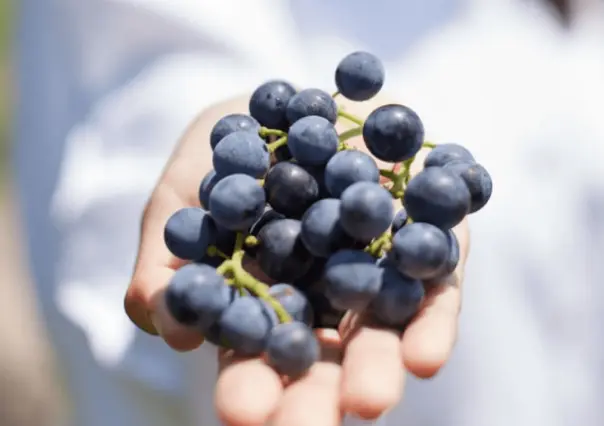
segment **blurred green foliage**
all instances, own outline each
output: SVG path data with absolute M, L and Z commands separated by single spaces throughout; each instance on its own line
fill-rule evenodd
M 10 105 L 11 99 L 10 67 L 9 58 L 14 19 L 14 0 L 0 0 L 0 171 L 6 171 L 5 163 L 7 155 L 9 139 Z

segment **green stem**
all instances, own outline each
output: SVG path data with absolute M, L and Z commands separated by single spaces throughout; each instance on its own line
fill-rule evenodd
M 427 148 L 432 149 L 436 147 L 437 145 L 437 144 L 429 142 L 424 142 L 422 145 L 423 148 Z
M 380 175 L 389 179 L 392 181 L 393 181 L 397 178 L 398 174 L 395 172 L 391 170 L 384 169 L 380 169 Z
M 281 323 L 291 322 L 292 318 L 289 314 L 277 300 L 270 295 L 269 290 L 269 286 L 256 279 L 243 268 L 242 263 L 245 252 L 242 250 L 247 235 L 238 232 L 235 246 L 235 250 L 231 261 L 232 265 L 232 272 L 235 283 L 238 287 L 246 289 L 259 298 L 267 302 L 275 311 Z
M 267 144 L 268 150 L 271 154 L 272 153 L 282 146 L 286 145 L 287 143 L 287 136 L 283 136 L 274 142 Z
M 217 247 L 212 245 L 210 246 L 209 246 L 206 252 L 209 256 L 213 257 L 218 256 L 224 259 L 229 259 L 231 258 L 217 248 Z
M 348 130 L 344 132 L 339 135 L 339 140 L 340 142 L 344 142 L 354 137 L 358 136 L 362 134 L 362 126 L 358 126 L 360 127 L 353 128 Z
M 391 231 L 387 231 L 379 237 L 374 240 L 365 250 L 374 257 L 379 258 L 386 252 L 390 250 L 392 236 L 390 232 Z
M 259 131 L 259 134 L 261 137 L 274 136 L 282 137 L 287 135 L 287 132 L 281 131 L 283 130 L 274 129 L 270 129 L 265 127 L 261 127 Z
M 341 92 L 337 91 L 332 94 L 332 98 L 334 98 L 334 99 L 340 95 L 340 93 Z
M 254 247 L 258 245 L 259 243 L 258 239 L 255 237 L 251 235 L 250 235 L 246 237 L 244 241 L 244 245 L 248 247 Z
M 339 109 L 338 112 L 338 116 L 339 116 L 348 120 L 360 126 L 363 126 L 364 122 L 365 121 L 358 117 L 348 113 L 341 109 Z

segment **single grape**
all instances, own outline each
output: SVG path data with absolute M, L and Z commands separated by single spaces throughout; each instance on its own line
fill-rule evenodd
M 216 236 L 216 224 L 210 215 L 204 209 L 193 207 L 178 209 L 168 220 L 164 229 L 164 240 L 167 247 L 172 254 L 177 257 L 184 260 L 193 260 L 198 259 L 204 256 L 209 246 L 214 243 Z
M 226 177 L 216 184 L 210 195 L 210 212 L 215 221 L 222 226 L 232 231 L 243 231 L 249 229 L 261 216 L 264 210 L 266 204 L 264 189 L 252 177 L 242 174 L 234 174 Z
M 245 174 L 255 178 L 262 178 L 268 170 L 270 165 L 270 155 L 267 147 L 264 141 L 255 133 L 243 131 L 238 131 L 228 135 L 220 141 L 214 150 L 213 155 L 213 163 L 214 169 L 219 176 L 226 176 L 236 174 Z
M 406 225 L 408 221 L 408 217 L 407 213 L 404 208 L 401 208 L 395 215 L 392 221 L 391 229 L 391 233 L 394 234 L 404 226 Z
M 370 53 L 359 51 L 348 55 L 341 61 L 337 67 L 335 75 L 335 81 L 339 92 L 345 97 L 354 101 L 366 101 L 372 98 L 380 91 L 383 86 L 385 77 L 385 71 L 382 62 L 374 55 Z
M 492 194 L 492 180 L 490 175 L 486 169 L 481 165 L 476 163 L 471 163 L 459 161 L 452 161 L 443 166 L 443 169 L 448 170 L 462 178 L 466 185 L 470 193 L 471 198 L 470 213 L 475 213 L 484 207 L 490 199 Z
M 320 345 L 311 328 L 300 322 L 291 322 L 277 325 L 271 332 L 268 340 L 267 349 L 267 362 L 272 367 L 280 374 L 295 377 L 300 375 L 307 371 L 320 358 Z
M 273 210 L 270 206 L 266 206 L 263 213 L 259 219 L 254 223 L 250 229 L 250 235 L 254 236 L 258 236 L 259 233 L 263 226 L 264 226 L 270 222 L 281 219 L 287 219 L 284 215 Z
M 403 275 L 393 266 L 386 260 L 379 261 L 381 276 L 381 287 L 379 292 L 371 302 L 368 308 L 368 312 L 376 319 L 384 325 L 396 327 L 405 326 L 415 315 L 419 309 L 424 296 L 424 289 L 421 281 Z
M 303 244 L 300 237 L 301 229 L 301 225 L 300 221 L 292 219 L 284 219 L 270 222 L 263 227 L 258 236 L 259 244 L 257 248 L 257 260 L 260 267 L 267 276 L 277 281 L 286 282 L 290 282 L 304 275 L 312 265 L 313 257 Z
M 269 294 L 278 301 L 294 320 L 312 326 L 314 315 L 312 307 L 309 301 L 303 293 L 291 285 L 282 283 L 271 286 Z
M 210 194 L 213 188 L 218 181 L 220 181 L 221 177 L 217 175 L 214 170 L 210 170 L 204 177 L 200 185 L 199 192 L 199 200 L 202 207 L 209 210 L 209 200 Z
M 393 237 L 392 242 L 392 248 L 390 252 L 390 258 L 400 272 L 409 277 L 419 279 L 429 279 L 435 277 L 442 269 L 449 258 L 450 246 L 447 236 L 443 231 L 436 227 L 427 223 L 415 222 L 401 228 Z
M 340 207 L 341 203 L 339 199 L 327 198 L 319 201 L 315 203 L 307 210 L 302 219 L 301 237 L 305 246 L 314 256 L 326 258 L 341 249 L 352 248 L 355 242 L 353 238 L 345 232 L 340 223 Z
M 440 144 L 433 148 L 426 157 L 424 161 L 424 168 L 433 167 L 443 167 L 448 163 L 454 161 L 462 161 L 470 163 L 476 162 L 475 161 L 474 157 L 468 149 L 458 144 L 452 143 L 448 143 L 444 144 Z
M 325 184 L 330 194 L 334 197 L 339 198 L 346 188 L 357 182 L 373 182 L 378 183 L 380 178 L 380 171 L 374 159 L 370 156 L 360 151 L 354 150 L 344 150 L 335 154 L 328 162 L 325 169 Z
M 205 331 L 204 336 L 204 340 L 213 344 L 220 347 L 231 349 L 229 343 L 223 339 L 221 341 L 221 331 L 220 322 L 216 321 Z M 231 304 L 237 299 L 243 297 L 251 297 L 251 293 L 245 289 L 243 290 L 235 288 L 231 286 Z M 266 311 L 274 324 L 278 323 L 278 319 L 275 314 L 273 315 L 271 311 Z
M 258 87 L 253 93 L 250 99 L 249 106 L 250 113 L 261 125 L 272 129 L 287 130 L 289 123 L 286 116 L 286 108 L 291 98 L 295 95 L 296 91 L 292 85 L 284 81 L 278 80 L 273 80 L 265 83 Z
M 214 245 L 219 251 L 228 256 L 232 255 L 234 250 L 237 234 L 236 232 L 228 229 L 216 222 L 216 233 Z
M 275 316 L 262 301 L 253 297 L 241 297 L 235 299 L 225 310 L 218 321 L 220 332 L 219 340 L 240 355 L 245 356 L 257 356 L 263 352 L 266 346 L 271 329 L 277 324 Z
M 363 128 L 363 137 L 365 144 L 371 153 L 380 160 L 392 163 L 398 163 L 414 157 L 421 148 L 424 140 L 424 126 L 418 115 L 411 109 L 401 105 L 391 104 L 379 107 L 372 112 L 365 121 Z
M 325 294 L 335 309 L 361 311 L 367 306 L 379 291 L 381 282 L 380 275 L 380 270 L 376 264 L 375 259 L 369 254 L 363 251 L 351 250 L 342 250 L 331 256 L 326 264 L 324 278 L 326 285 Z
M 238 113 L 228 115 L 220 119 L 214 126 L 210 134 L 210 141 L 211 147 L 213 150 L 223 138 L 232 133 L 239 131 L 248 131 L 257 134 L 261 127 L 257 120 L 250 116 L 245 114 L 236 114 Z
M 403 205 L 409 215 L 414 221 L 430 223 L 442 229 L 451 229 L 461 222 L 469 212 L 471 196 L 466 184 L 462 179 L 451 172 L 439 167 L 431 167 L 423 170 L 410 180 L 403 198 Z
M 290 218 L 299 219 L 312 204 L 319 199 L 319 187 L 317 182 L 314 177 L 303 168 L 296 164 L 287 162 L 282 162 L 275 165 L 270 169 L 265 179 L 264 186 L 267 201 L 274 210 Z
M 445 263 L 438 272 L 435 277 L 424 281 L 425 287 L 429 289 L 437 286 L 443 283 L 443 281 L 453 273 L 457 267 L 460 259 L 460 248 L 458 240 L 452 230 L 448 230 L 446 234 L 449 247 L 449 255 Z
M 288 136 L 288 147 L 294 158 L 302 165 L 308 165 L 319 166 L 324 165 L 336 154 L 339 142 L 338 135 L 333 125 L 322 117 L 316 116 L 309 116 L 301 119 L 291 126 Z
M 319 198 L 322 199 L 332 197 L 327 189 L 325 182 L 325 165 L 316 166 L 310 165 L 301 165 L 304 169 L 314 177 L 317 182 L 319 186 Z
M 232 301 L 232 290 L 225 282 L 224 278 L 218 274 L 215 268 L 205 264 L 192 263 L 184 266 L 175 272 L 166 290 L 165 297 L 166 306 L 172 317 L 178 322 L 185 325 L 199 327 L 202 333 L 208 330 L 211 325 L 216 321 Z
M 336 124 L 338 107 L 336 103 L 330 95 L 324 91 L 319 89 L 309 88 L 299 92 L 290 99 L 286 109 L 286 115 L 289 122 L 292 125 L 302 118 L 310 116 L 318 116 L 322 117 L 331 123 Z
M 354 238 L 358 240 L 368 242 L 384 233 L 390 226 L 394 215 L 392 203 L 392 196 L 387 190 L 377 183 L 371 182 L 358 182 L 348 187 L 341 195 L 340 222 L 345 231 Z

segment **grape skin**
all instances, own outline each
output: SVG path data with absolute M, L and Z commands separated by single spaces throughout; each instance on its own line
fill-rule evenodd
M 442 167 L 451 162 L 456 161 L 462 161 L 470 163 L 476 162 L 475 161 L 474 157 L 468 149 L 460 145 L 453 143 L 448 143 L 444 144 L 440 144 L 433 148 L 426 157 L 424 161 L 424 168 L 433 167 Z
M 261 354 L 265 349 L 271 329 L 277 324 L 276 316 L 267 306 L 266 304 L 253 297 L 241 297 L 234 300 L 225 310 L 218 321 L 218 325 L 220 332 L 220 342 L 224 342 L 239 354 L 245 356 L 256 356 Z
M 462 179 L 451 172 L 439 167 L 430 167 L 422 171 L 410 180 L 405 192 L 403 200 L 403 205 L 409 215 L 414 221 L 430 223 L 442 229 L 451 229 L 460 223 L 469 212 L 470 204 L 470 193 L 465 183 Z
M 357 182 L 346 189 L 341 196 L 340 221 L 342 226 L 347 233 L 357 240 L 368 242 L 384 233 L 391 225 L 394 213 L 392 203 L 392 196 L 387 190 L 377 183 L 371 182 Z
M 368 310 L 378 321 L 385 325 L 396 327 L 405 326 L 413 317 L 419 309 L 424 296 L 424 289 L 421 281 L 401 275 L 387 259 L 380 261 L 381 282 L 380 290 L 376 296 L 372 300 Z
M 265 83 L 258 87 L 253 93 L 250 99 L 249 106 L 250 114 L 262 125 L 270 129 L 287 130 L 289 126 L 289 122 L 286 116 L 286 109 L 289 102 L 296 92 L 295 88 L 290 83 L 280 80 L 273 80 Z
M 220 181 L 221 177 L 217 175 L 215 171 L 212 168 L 204 177 L 200 185 L 199 192 L 199 200 L 202 207 L 209 210 L 209 199 L 211 191 L 218 181 Z
M 277 281 L 286 282 L 291 282 L 304 275 L 312 265 L 313 257 L 303 244 L 300 237 L 301 229 L 301 225 L 300 221 L 292 219 L 284 219 L 270 222 L 262 228 L 258 236 L 259 243 L 256 253 L 256 258 L 261 269 L 267 276 Z
M 452 161 L 443 166 L 443 170 L 448 170 L 462 178 L 470 192 L 471 202 L 469 213 L 475 213 L 484 207 L 490 199 L 492 194 L 492 180 L 487 170 L 481 165 L 477 163 L 471 163 L 460 161 Z
M 314 256 L 321 257 L 328 257 L 340 249 L 349 248 L 354 245 L 354 239 L 345 232 L 340 223 L 340 208 L 341 202 L 337 199 L 330 198 L 321 200 L 312 205 L 306 212 L 302 219 L 301 237 L 303 242 L 306 247 Z
M 309 369 L 320 358 L 320 346 L 312 330 L 304 324 L 299 322 L 291 322 L 277 325 L 271 332 L 268 340 L 267 349 L 267 358 L 268 364 L 274 368 L 278 373 L 292 377 L 297 377 Z
M 226 285 L 224 278 L 212 267 L 208 265 L 193 263 L 184 266 L 175 272 L 166 290 L 165 297 L 166 305 L 172 317 L 181 324 L 198 327 L 204 333 L 219 317 L 231 302 L 232 294 L 232 289 Z
M 262 178 L 266 173 L 270 166 L 270 155 L 267 147 L 264 141 L 256 134 L 244 131 L 237 131 L 228 135 L 220 141 L 214 150 L 212 157 L 214 169 L 219 176 L 227 176 L 235 174 L 245 174 L 255 178 Z
M 421 148 L 424 141 L 424 126 L 418 115 L 411 109 L 401 105 L 391 104 L 379 107 L 372 112 L 365 121 L 363 128 L 363 138 L 366 146 L 373 155 L 380 160 L 392 163 L 402 162 L 415 156 Z
M 336 124 L 338 107 L 336 103 L 328 93 L 319 89 L 309 88 L 301 91 L 292 97 L 289 102 L 286 109 L 286 116 L 292 126 L 299 120 L 305 117 L 312 116 L 319 116 L 334 124 Z
M 348 187 L 357 182 L 365 181 L 378 183 L 380 178 L 380 171 L 374 159 L 370 156 L 360 151 L 354 150 L 345 150 L 337 153 L 330 159 L 325 168 L 325 184 L 330 194 L 334 197 L 338 198 Z
M 335 76 L 335 81 L 339 92 L 345 97 L 354 101 L 366 101 L 372 98 L 380 91 L 383 86 L 385 77 L 385 71 L 382 62 L 374 55 L 370 53 L 360 51 L 349 54 L 337 65 Z
M 193 260 L 198 259 L 204 256 L 208 248 L 215 240 L 217 231 L 215 222 L 206 211 L 200 208 L 192 207 L 180 209 L 169 218 L 164 229 L 164 241 L 167 247 L 172 254 L 177 257 L 184 260 Z
M 264 190 L 255 180 L 247 175 L 239 174 L 234 174 L 226 177 L 216 184 L 210 195 L 210 212 L 215 221 L 222 226 L 232 231 L 244 231 L 248 229 L 261 217 L 266 203 Z
M 363 251 L 351 250 L 342 250 L 331 256 L 326 264 L 324 278 L 326 283 L 325 294 L 334 308 L 341 310 L 350 310 L 361 311 L 367 306 L 379 291 L 381 283 L 380 271 L 371 255 Z
M 311 304 L 303 293 L 291 285 L 289 284 L 281 283 L 270 286 L 269 294 L 278 301 L 294 320 L 305 324 L 312 327 L 314 314 Z
M 221 140 L 228 135 L 237 131 L 248 131 L 257 135 L 261 126 L 253 117 L 245 114 L 230 114 L 220 119 L 213 127 L 210 134 L 210 142 L 212 150 L 216 147 Z
M 391 233 L 394 234 L 404 226 L 407 224 L 408 220 L 408 215 L 404 208 L 401 208 L 395 215 L 392 221 L 391 229 Z
M 324 165 L 336 154 L 339 142 L 338 135 L 333 125 L 323 117 L 315 116 L 309 116 L 301 119 L 293 124 L 288 135 L 288 145 L 290 152 L 300 165 L 320 166 Z
M 291 218 L 299 219 L 312 204 L 319 199 L 319 187 L 317 182 L 314 177 L 301 167 L 293 163 L 285 162 L 278 163 L 270 169 L 265 179 L 264 187 L 267 201 L 275 211 Z
M 450 244 L 446 234 L 438 228 L 430 224 L 418 222 L 414 222 L 402 228 L 393 236 L 390 257 L 393 262 L 401 273 L 409 277 L 419 279 L 427 279 L 434 278 L 445 266 L 450 254 Z
M 436 276 L 428 280 L 424 280 L 424 284 L 427 289 L 432 288 L 442 284 L 444 280 L 454 272 L 460 260 L 460 246 L 457 238 L 453 230 L 449 230 L 446 234 L 449 247 L 449 255 L 445 263 Z

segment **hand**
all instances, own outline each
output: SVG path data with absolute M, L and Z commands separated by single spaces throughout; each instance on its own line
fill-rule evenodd
M 458 316 L 461 304 L 461 286 L 468 245 L 468 226 L 465 221 L 455 229 L 461 248 L 460 264 L 448 283 L 428 294 L 420 312 L 401 337 L 400 333 L 371 326 L 360 316 L 346 314 L 338 330 L 318 330 L 317 334 L 323 346 L 322 360 L 314 365 L 306 376 L 292 383 L 286 383 L 260 359 L 238 359 L 227 351 L 220 351 L 220 374 L 216 387 L 216 406 L 221 420 L 228 426 L 262 426 L 270 419 L 274 426 L 335 426 L 340 424 L 343 414 L 350 413 L 366 419 L 375 419 L 398 402 L 402 395 L 406 371 L 424 379 L 435 375 L 448 359 L 456 338 Z M 208 141 L 212 125 L 225 114 L 247 111 L 247 100 L 243 98 L 214 107 L 202 114 L 186 133 L 174 153 L 152 195 L 143 216 L 140 246 L 135 271 L 125 299 L 125 308 L 132 321 L 147 332 L 160 335 L 170 347 L 178 351 L 190 351 L 202 344 L 203 338 L 197 331 L 180 326 L 169 315 L 163 301 L 163 293 L 172 275 L 184 263 L 170 254 L 163 241 L 163 227 L 172 213 L 182 207 L 199 205 L 198 186 L 205 173 L 211 168 L 211 152 Z M 378 105 L 374 101 L 361 104 L 349 104 L 348 110 L 364 117 Z M 411 172 L 417 173 L 423 160 L 417 159 Z M 361 150 L 363 144 L 353 141 Z

